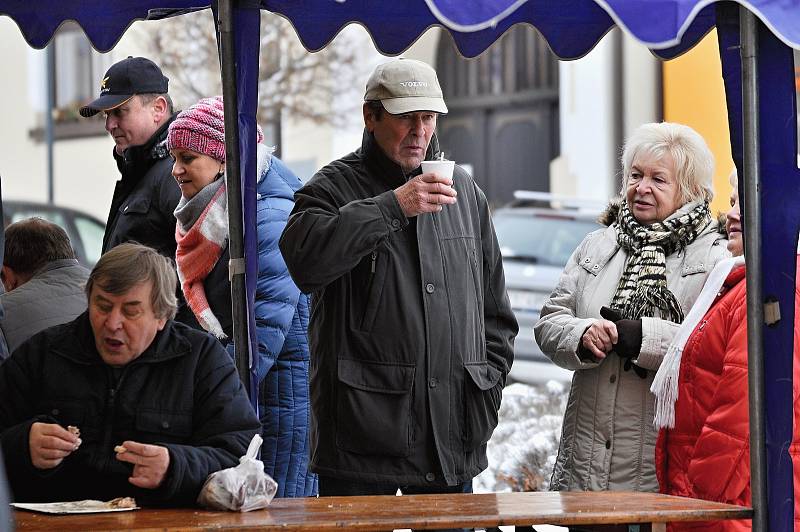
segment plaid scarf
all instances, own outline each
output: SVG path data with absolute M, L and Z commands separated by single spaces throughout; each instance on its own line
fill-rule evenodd
M 177 243 L 176 262 L 178 275 L 186 300 L 203 329 L 213 334 L 219 339 L 227 338 L 217 318 L 211 310 L 206 295 L 203 282 L 220 258 L 229 237 L 226 188 L 224 179 L 220 179 L 206 187 L 190 200 L 181 199 L 175 211 L 177 221 L 175 238 Z M 199 215 L 194 215 L 200 210 Z
M 680 324 L 684 318 L 683 311 L 675 296 L 667 287 L 666 270 L 666 257 L 690 244 L 712 221 L 708 203 L 704 202 L 695 204 L 690 204 L 683 213 L 649 225 L 641 225 L 634 217 L 628 207 L 627 202 L 623 202 L 616 222 L 618 231 L 617 242 L 628 254 L 624 270 L 611 303 L 612 307 L 620 310 L 626 319 L 639 319 L 643 317 L 657 317 L 657 310 L 661 318 Z

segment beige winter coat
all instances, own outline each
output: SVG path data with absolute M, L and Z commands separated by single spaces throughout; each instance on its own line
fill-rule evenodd
M 653 427 L 654 399 L 649 390 L 654 375 L 679 325 L 657 318 L 642 318 L 642 351 L 634 363 L 649 370 L 647 379 L 640 378 L 634 371 L 623 371 L 623 360 L 613 352 L 599 362 L 583 362 L 576 354 L 582 334 L 599 317 L 600 307 L 610 305 L 628 255 L 617 245 L 617 229 L 613 226 L 589 234 L 570 258 L 556 288 L 543 307 L 540 319 L 534 327 L 535 338 L 543 352 L 559 366 L 575 371 L 564 418 L 560 447 L 551 482 L 551 490 L 580 490 L 589 491 L 612 490 L 658 491 L 654 462 L 654 451 L 657 432 Z M 684 313 L 688 313 L 716 262 L 728 255 L 725 237 L 718 232 L 718 225 L 715 220 L 685 249 L 668 256 L 666 262 L 668 286 L 680 303 Z M 680 215 L 691 206 L 685 205 L 672 216 Z

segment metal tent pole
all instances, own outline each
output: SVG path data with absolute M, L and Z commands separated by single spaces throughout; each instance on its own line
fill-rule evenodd
M 47 201 L 50 205 L 54 203 L 54 127 L 53 113 L 55 105 L 55 42 L 55 38 L 45 47 L 47 78 L 45 114 L 45 137 L 47 168 Z
M 743 170 L 743 190 L 745 253 L 747 260 L 746 280 L 747 284 L 748 377 L 749 395 L 751 484 L 752 504 L 754 512 L 752 523 L 754 532 L 764 532 L 768 530 L 767 475 L 764 404 L 765 406 L 763 332 L 764 316 L 761 254 L 760 161 L 759 157 L 758 70 L 758 20 L 745 7 L 740 6 L 740 25 L 742 76 Z
M 226 173 L 229 228 L 229 276 L 231 284 L 233 333 L 237 369 L 241 380 L 250 395 L 250 373 L 249 369 L 250 349 L 248 326 L 248 313 L 245 280 L 245 265 L 243 239 L 243 226 L 241 172 L 239 145 L 238 110 L 235 59 L 233 8 L 234 0 L 218 0 L 218 23 L 224 109 L 226 156 Z

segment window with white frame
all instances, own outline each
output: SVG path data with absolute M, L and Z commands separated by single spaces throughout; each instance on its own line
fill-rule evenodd
M 80 27 L 75 22 L 67 22 L 60 27 L 54 39 L 54 104 L 57 121 L 68 121 L 78 118 L 78 109 L 88 101 L 99 95 L 99 84 L 103 75 L 112 63 L 111 53 L 101 54 L 93 49 L 90 42 Z

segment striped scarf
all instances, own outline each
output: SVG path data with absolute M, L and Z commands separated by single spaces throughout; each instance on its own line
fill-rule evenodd
M 704 201 L 682 208 L 683 213 L 649 225 L 641 225 L 632 214 L 628 207 L 627 202 L 623 202 L 616 222 L 618 231 L 617 242 L 628 255 L 624 270 L 611 303 L 612 307 L 621 311 L 625 319 L 639 319 L 643 317 L 658 317 L 680 324 L 684 318 L 683 311 L 675 296 L 667 287 L 666 268 L 666 257 L 690 244 L 712 221 L 708 203 Z
M 221 340 L 227 338 L 217 318 L 210 309 L 203 282 L 220 258 L 228 240 L 228 221 L 226 188 L 224 179 L 220 179 L 206 187 L 190 200 L 181 199 L 175 211 L 177 221 L 175 238 L 177 243 L 176 264 L 180 283 L 187 302 L 201 326 Z

